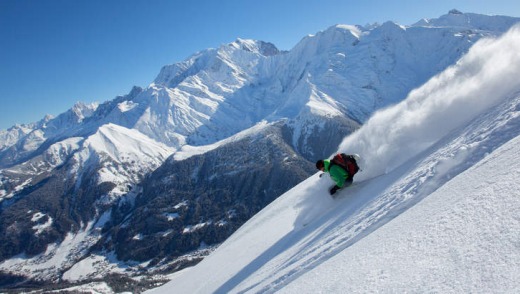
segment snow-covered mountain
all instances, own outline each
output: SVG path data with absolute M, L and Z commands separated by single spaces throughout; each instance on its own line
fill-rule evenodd
M 0 285 L 23 284 L 25 279 L 47 282 L 101 279 L 109 273 L 132 275 L 170 271 L 194 264 L 247 220 L 271 201 L 313 173 L 313 162 L 336 151 L 343 138 L 358 129 L 377 110 L 394 104 L 421 90 L 414 90 L 438 74 L 468 76 L 478 67 L 470 67 L 461 73 L 448 67 L 454 64 L 481 38 L 499 36 L 520 20 L 512 17 L 469 14 L 453 11 L 439 19 L 423 20 L 412 26 L 403 26 L 390 22 L 373 26 L 336 25 L 314 35 L 305 37 L 290 51 L 282 52 L 268 42 L 239 39 L 229 44 L 199 52 L 182 62 L 163 67 L 154 82 L 146 88 L 134 87 L 129 94 L 100 104 L 85 105 L 81 103 L 55 118 L 47 117 L 37 123 L 14 126 L 0 134 Z M 400 156 L 386 157 L 380 155 L 395 150 L 383 144 L 373 150 L 359 150 L 368 156 L 381 159 L 388 170 L 403 163 Z M 390 134 L 407 142 L 416 139 L 402 134 L 399 129 L 417 125 L 408 121 L 393 127 L 392 123 L 373 135 L 383 140 Z M 434 131 L 426 142 L 417 142 L 417 146 L 428 146 L 439 134 Z M 437 124 L 452 131 L 450 121 L 442 118 Z M 471 115 L 449 112 L 460 120 L 469 119 Z M 404 149 L 412 156 L 419 149 Z M 428 102 L 410 100 L 413 106 Z M 368 169 L 365 174 L 383 174 Z M 435 105 L 444 106 L 441 98 Z
M 312 176 L 274 201 L 244 225 L 213 253 L 196 266 L 174 275 L 173 281 L 149 293 L 318 293 L 429 292 L 512 293 L 519 292 L 520 266 L 519 233 L 520 181 L 520 79 L 520 25 L 500 38 L 480 41 L 457 63 L 412 92 L 401 103 L 377 113 L 357 132 L 345 138 L 338 151 L 363 153 L 363 168 L 352 187 L 345 188 L 335 200 L 326 191 L 334 183 L 327 177 Z

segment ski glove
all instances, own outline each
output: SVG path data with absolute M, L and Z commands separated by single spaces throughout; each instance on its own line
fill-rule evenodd
M 340 188 L 339 186 L 335 185 L 335 186 L 331 188 L 329 192 L 330 192 L 330 195 L 334 195 Z

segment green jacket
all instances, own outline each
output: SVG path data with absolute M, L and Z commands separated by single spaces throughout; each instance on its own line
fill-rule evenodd
M 349 178 L 349 176 L 348 172 L 344 170 L 344 169 L 337 165 L 332 165 L 332 167 L 329 165 L 331 165 L 330 160 L 324 160 L 324 170 L 325 172 L 329 172 L 330 176 L 336 184 L 337 186 L 341 188 L 345 185 L 345 181 Z

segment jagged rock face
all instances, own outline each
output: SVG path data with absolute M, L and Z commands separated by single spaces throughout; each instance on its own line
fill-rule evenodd
M 143 194 L 136 199 L 136 208 L 130 219 L 123 219 L 123 213 L 119 214 L 121 223 L 113 228 L 110 239 L 119 257 L 123 259 L 148 260 L 153 258 L 176 257 L 204 246 L 220 243 L 252 216 L 266 205 L 315 171 L 314 165 L 297 154 L 289 144 L 290 140 L 288 128 L 284 123 L 278 123 L 238 141 L 220 147 L 214 150 L 179 161 L 170 159 L 152 174 L 143 184 Z

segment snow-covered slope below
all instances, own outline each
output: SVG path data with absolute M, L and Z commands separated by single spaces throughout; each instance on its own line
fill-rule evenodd
M 355 185 L 340 192 L 339 198 L 332 200 L 326 190 L 333 184 L 328 177 L 313 176 L 280 197 L 245 224 L 211 255 L 199 264 L 174 277 L 171 282 L 150 292 L 155 293 L 269 293 L 277 291 L 291 293 L 345 293 L 386 291 L 514 293 L 519 291 L 520 267 L 519 235 L 520 223 L 518 216 L 520 185 L 517 179 L 520 174 L 520 81 L 516 78 L 520 73 L 520 26 L 498 39 L 483 40 L 455 65 L 410 94 L 406 100 L 375 115 L 358 131 L 343 142 L 340 151 L 363 151 L 364 165 Z
M 520 291 L 520 252 L 518 247 L 520 223 L 517 212 L 520 205 L 520 135 L 493 152 L 469 169 L 448 182 L 430 195 L 426 199 L 358 242 L 344 243 L 333 243 L 331 251 L 326 253 L 324 258 L 310 266 L 308 271 L 291 282 L 280 293 L 360 293 L 384 290 L 390 292 L 493 293 L 516 293 Z M 338 240 L 343 232 L 340 225 L 333 227 Z

